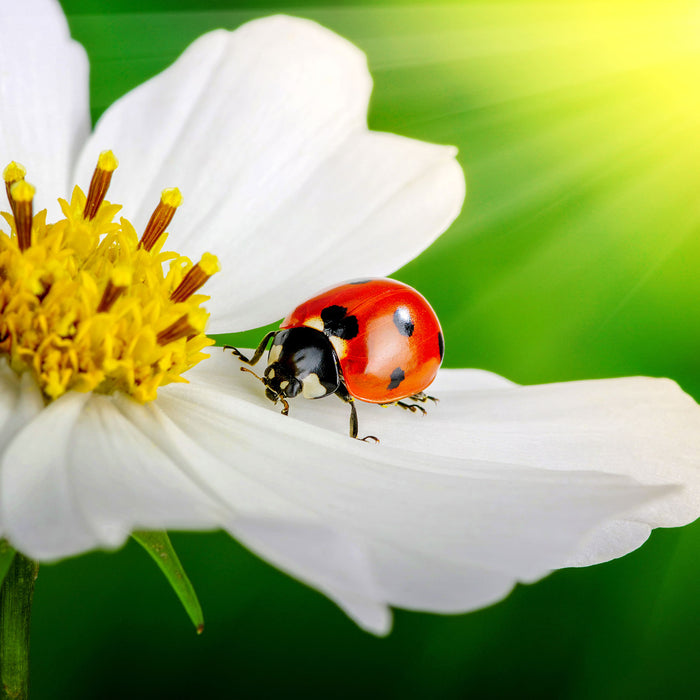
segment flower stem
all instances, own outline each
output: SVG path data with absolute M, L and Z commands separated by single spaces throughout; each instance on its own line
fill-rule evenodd
M 31 607 L 35 583 L 38 572 L 38 564 L 17 552 L 0 590 L 0 699 L 25 700 L 29 692 L 29 646 Z

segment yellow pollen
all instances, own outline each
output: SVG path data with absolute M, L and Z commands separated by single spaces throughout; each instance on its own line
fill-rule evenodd
M 11 184 L 23 179 L 26 175 L 26 168 L 20 164 L 12 160 L 6 167 L 3 172 L 3 178 L 6 183 Z
M 117 169 L 119 163 L 117 158 L 116 158 L 111 150 L 107 150 L 102 152 L 101 152 L 98 158 L 97 168 L 108 172 L 112 172 Z
M 178 188 L 165 188 L 161 194 L 161 202 L 168 207 L 177 208 L 183 203 L 183 196 Z
M 171 296 L 171 300 L 175 302 L 185 301 L 195 292 L 216 272 L 220 269 L 217 257 L 206 252 L 198 264 L 193 266 L 186 274 L 182 281 L 175 290 Z
M 154 399 L 160 386 L 185 380 L 181 375 L 208 355 L 201 352 L 212 343 L 203 333 L 209 315 L 200 305 L 207 297 L 191 294 L 176 301 L 172 297 L 195 267 L 184 255 L 141 247 L 135 229 L 128 220 L 115 218 L 120 207 L 103 200 L 117 161 L 109 150 L 100 156 L 93 180 L 99 185 L 92 199 L 75 186 L 70 202 L 59 200 L 64 217 L 47 225 L 45 211 L 32 215 L 34 188 L 21 177 L 10 185 L 13 213 L 1 213 L 11 230 L 7 234 L 0 229 L 0 354 L 18 375 L 29 374 L 34 378 L 48 403 L 69 391 L 109 393 L 121 390 L 142 403 Z M 12 179 L 21 171 L 7 167 L 4 176 Z M 212 269 L 205 254 L 199 264 L 202 269 Z M 172 203 L 172 191 L 163 197 Z
M 35 188 L 24 180 L 21 180 L 12 185 L 11 190 L 11 196 L 14 201 L 18 203 L 24 203 L 32 201 L 36 192 Z
M 216 272 L 220 271 L 220 267 L 218 259 L 215 255 L 208 253 L 204 253 L 199 263 L 198 264 L 204 273 L 209 277 L 216 273 Z
M 161 200 L 152 214 L 140 240 L 140 246 L 144 248 L 148 251 L 152 250 L 171 221 L 174 216 L 176 209 L 182 204 L 183 198 L 178 188 L 169 188 L 162 191 L 161 196 Z
M 112 273 L 110 281 L 117 287 L 128 287 L 132 282 L 133 276 L 133 272 L 132 268 L 126 265 L 121 265 L 116 267 L 115 267 Z

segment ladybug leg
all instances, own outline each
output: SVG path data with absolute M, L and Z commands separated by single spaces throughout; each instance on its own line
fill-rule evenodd
M 366 442 L 369 441 L 380 442 L 376 436 L 369 435 L 362 438 L 358 438 L 358 422 L 357 413 L 354 400 L 347 390 L 347 388 L 341 383 L 336 393 L 338 397 L 350 406 L 350 413 L 349 436 L 354 439 L 358 439 Z
M 266 334 L 250 359 L 246 358 L 238 349 L 232 346 L 228 345 L 223 346 L 222 350 L 230 349 L 234 355 L 240 359 L 241 361 L 251 365 L 255 365 L 265 351 L 270 339 L 278 332 L 276 331 L 272 331 Z
M 429 400 L 435 403 L 439 403 L 439 399 L 435 397 L 427 395 L 423 392 L 420 392 L 410 396 L 409 398 L 415 401 L 419 401 L 423 403 L 427 402 Z
M 380 405 L 384 407 L 389 406 L 398 406 L 413 413 L 419 412 L 426 416 L 427 412 L 424 407 L 414 403 L 410 403 L 401 400 Z M 437 403 L 438 399 L 424 394 L 421 391 L 419 394 L 411 395 L 408 399 L 424 402 L 431 400 Z
M 281 414 L 287 416 L 289 413 L 289 405 L 287 401 L 282 395 L 278 395 L 278 399 L 283 405 L 283 409 L 281 410 Z M 277 403 L 277 401 L 274 402 Z
M 400 406 L 400 407 L 413 413 L 420 412 L 425 416 L 427 412 L 425 408 L 417 404 L 413 404 L 407 403 L 403 401 L 397 401 L 394 405 Z

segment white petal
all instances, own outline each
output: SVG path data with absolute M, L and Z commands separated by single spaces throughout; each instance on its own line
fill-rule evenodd
M 35 209 L 47 208 L 57 212 L 56 198 L 70 194 L 69 177 L 79 150 L 90 129 L 87 56 L 82 46 L 70 38 L 68 26 L 59 3 L 52 0 L 23 0 L 19 2 L 0 2 L 0 169 L 13 159 L 28 168 L 27 179 L 38 188 Z
M 391 627 L 391 613 L 372 577 L 370 564 L 365 550 L 353 539 L 321 523 L 308 524 L 279 520 L 264 520 L 249 518 L 237 518 L 229 525 L 229 532 L 271 563 L 321 591 L 334 601 L 366 630 L 379 635 L 388 633 Z
M 3 361 L 0 365 L 0 445 L 6 445 L 17 433 L 28 422 L 42 410 L 44 405 L 40 392 L 27 373 L 20 379 Z M 0 506 L 0 536 L 4 536 L 3 511 Z
M 5 534 L 13 545 L 29 556 L 36 558 L 50 558 L 54 552 L 63 553 L 66 542 L 76 551 L 87 550 L 96 544 L 72 492 L 68 468 L 68 459 L 72 429 L 89 395 L 83 394 L 69 394 L 51 405 L 23 428 L 4 451 L 0 471 L 0 502 Z
M 598 526 L 586 535 L 575 552 L 561 564 L 562 568 L 589 566 L 623 556 L 642 545 L 650 536 L 652 527 L 647 523 L 629 519 L 616 519 Z M 629 516 L 637 517 L 634 511 Z
M 464 195 L 464 176 L 454 158 L 454 149 L 366 131 L 366 115 L 371 83 L 364 55 L 354 46 L 313 22 L 281 16 L 250 22 L 233 33 L 218 30 L 196 40 L 173 66 L 119 100 L 105 113 L 80 158 L 78 181 L 87 184 L 99 150 L 114 148 L 122 163 L 113 181 L 109 199 L 126 205 L 125 213 L 141 228 L 147 221 L 163 187 L 178 185 L 186 198 L 171 226 L 171 244 L 194 259 L 207 250 L 219 255 L 223 270 L 208 283 L 213 333 L 256 326 L 283 316 L 290 304 L 343 277 L 385 274 L 404 264 L 433 241 L 459 213 Z
M 454 158 L 456 150 L 385 134 L 361 131 L 353 135 L 310 175 L 302 187 L 276 206 L 257 214 L 257 220 L 242 230 L 235 263 L 222 267 L 222 273 L 208 282 L 207 293 L 213 296 L 207 305 L 212 314 L 210 333 L 214 333 L 256 327 L 282 317 L 299 303 L 325 288 L 347 279 L 387 275 L 413 259 L 437 238 L 459 214 L 464 197 L 464 174 Z M 212 233 L 224 229 L 226 222 L 224 212 L 210 225 Z
M 211 460 L 193 460 L 191 468 L 198 471 L 235 513 L 228 528 L 253 550 L 327 593 L 368 628 L 377 625 L 357 612 L 357 596 L 376 605 L 393 604 L 428 610 L 452 611 L 473 609 L 503 596 L 516 581 L 533 581 L 569 557 L 587 532 L 617 512 L 625 512 L 650 497 L 666 495 L 666 488 L 641 487 L 627 480 L 596 473 L 567 473 L 491 463 L 463 456 L 435 456 L 425 453 L 350 441 L 342 432 L 319 429 L 256 404 L 260 384 L 248 385 L 245 377 L 220 361 L 210 361 L 190 372 L 190 386 L 171 386 L 161 390 L 157 406 L 172 423 L 168 434 L 160 437 L 171 443 L 190 439 L 220 462 L 217 468 Z M 340 533 L 338 548 L 351 554 L 340 558 L 349 569 L 339 566 L 339 559 L 323 553 L 334 540 L 329 533 Z M 255 520 L 253 531 L 244 526 Z M 291 537 L 285 523 L 294 528 Z
M 644 484 L 680 484 L 685 487 L 673 496 L 647 505 L 635 513 L 635 517 L 654 526 L 674 527 L 687 524 L 700 516 L 700 410 L 695 401 L 670 380 L 639 377 L 559 383 L 498 389 L 475 396 L 464 387 L 461 370 L 443 370 L 430 390 L 441 397 L 441 403 L 435 410 L 438 427 L 427 436 L 428 448 L 439 453 L 450 449 L 444 442 L 459 442 L 478 458 L 563 470 L 590 469 L 629 476 Z
M 156 446 L 150 436 L 139 431 L 139 417 L 150 408 L 133 404 L 134 423 L 127 421 L 117 408 L 119 401 L 108 397 L 74 393 L 66 395 L 52 404 L 26 425 L 4 452 L 0 476 L 0 505 L 5 533 L 13 544 L 27 555 L 43 560 L 57 559 L 96 547 L 117 547 L 134 529 L 195 528 L 212 528 L 224 520 L 215 497 L 208 495 L 206 485 L 198 484 L 180 470 L 175 461 Z
M 18 431 L 44 408 L 44 403 L 40 392 L 28 373 L 19 378 L 3 360 L 0 364 L 0 445 L 7 445 Z
M 554 470 L 575 471 L 595 471 L 626 475 L 644 484 L 675 484 L 683 487 L 661 499 L 644 504 L 620 520 L 602 525 L 589 535 L 576 553 L 560 565 L 587 565 L 622 556 L 644 543 L 652 527 L 672 527 L 687 524 L 700 516 L 700 408 L 669 379 L 631 378 L 575 382 L 520 387 L 496 375 L 474 370 L 442 370 L 428 391 L 441 399 L 438 406 L 427 403 L 428 416 L 420 416 L 392 407 L 386 408 L 360 403 L 358 409 L 361 434 L 380 435 L 382 444 L 447 456 L 461 453 L 478 460 Z M 342 432 L 347 428 L 347 407 L 332 402 L 320 411 L 315 403 L 298 401 L 292 408 L 295 417 Z
M 533 577 L 522 578 L 517 574 L 495 570 L 476 562 L 464 561 L 458 558 L 446 558 L 438 551 L 428 554 L 386 545 L 380 542 L 372 542 L 371 549 L 377 578 L 385 583 L 392 605 L 402 608 L 447 614 L 465 612 L 487 606 L 502 599 L 508 595 L 518 580 L 531 580 L 546 575 L 548 570 L 543 570 Z

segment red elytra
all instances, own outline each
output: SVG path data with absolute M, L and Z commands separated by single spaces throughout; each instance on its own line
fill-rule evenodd
M 346 386 L 352 397 L 371 403 L 389 403 L 420 393 L 432 383 L 441 364 L 444 350 L 443 336 L 437 316 L 425 298 L 413 288 L 395 280 L 379 278 L 345 283 L 321 293 L 298 306 L 285 318 L 280 327 L 284 329 L 306 326 L 324 331 L 329 337 L 335 349 Z

